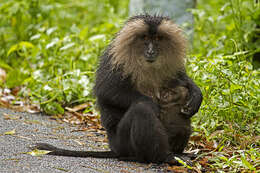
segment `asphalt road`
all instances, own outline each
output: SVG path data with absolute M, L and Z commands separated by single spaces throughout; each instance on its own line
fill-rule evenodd
M 93 172 L 167 172 L 167 165 L 142 164 L 133 162 L 125 162 L 114 159 L 77 158 L 46 155 L 38 156 L 32 156 L 25 153 L 30 151 L 29 146 L 36 142 L 46 142 L 62 148 L 77 150 L 103 150 L 107 148 L 107 144 L 103 142 L 99 142 L 95 139 L 104 137 L 91 132 L 83 131 L 77 131 L 78 126 L 72 126 L 66 123 L 60 123 L 56 120 L 52 120 L 47 116 L 43 114 L 33 114 L 17 112 L 8 109 L 0 108 L 0 173 L 26 173 L 37 172 L 41 173 L 70 172 L 84 173 Z M 4 134 L 13 130 L 15 129 L 15 133 L 11 135 Z

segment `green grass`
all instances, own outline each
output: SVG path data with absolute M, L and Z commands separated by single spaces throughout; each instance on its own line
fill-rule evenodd
M 26 86 L 27 89 L 20 93 L 24 96 L 28 97 L 34 102 L 38 103 L 45 112 L 49 114 L 62 114 L 64 111 L 63 106 L 82 103 L 93 99 L 91 92 L 95 70 L 97 65 L 97 60 L 105 46 L 107 45 L 113 35 L 119 28 L 122 22 L 122 18 L 126 17 L 127 2 L 123 2 L 115 5 L 114 1 L 102 0 L 93 1 L 81 0 L 63 0 L 65 1 L 53 0 L 42 1 L 38 0 L 27 0 L 23 1 L 17 0 L 9 0 L 0 3 L 0 36 L 1 40 L 0 45 L 3 49 L 0 50 L 0 67 L 4 68 L 8 73 L 6 83 L 2 84 L 3 87 L 12 88 L 16 86 Z M 119 5 L 123 10 L 117 10 Z
M 188 60 L 188 71 L 190 75 L 198 84 L 203 91 L 204 101 L 197 119 L 199 125 L 205 126 L 207 134 L 214 131 L 232 127 L 242 133 L 248 135 L 259 135 L 260 125 L 259 121 L 260 105 L 260 76 L 259 69 L 254 69 L 253 66 L 252 58 L 255 53 L 260 51 L 260 40 L 259 36 L 260 32 L 259 27 L 259 22 L 256 15 L 260 16 L 260 4 L 255 4 L 249 0 L 242 1 L 238 0 L 220 1 L 214 1 L 210 2 L 202 0 L 198 2 L 198 8 L 192 11 L 195 17 L 194 49 Z M 258 41 L 254 41 L 256 36 Z
M 211 152 L 212 156 L 209 160 L 213 162 L 209 167 L 214 171 L 224 170 L 225 172 L 256 171 L 260 165 L 259 155 L 260 115 L 260 70 L 254 67 L 253 56 L 260 51 L 260 31 L 259 27 L 260 21 L 260 4 L 250 0 L 243 0 L 213 1 L 199 0 L 197 9 L 192 10 L 195 20 L 195 29 L 193 49 L 189 58 L 187 67 L 190 75 L 203 90 L 204 100 L 199 113 L 194 118 L 195 134 L 205 135 L 208 141 L 215 142 L 216 148 Z
M 0 67 L 7 72 L 6 82 L 1 82 L 1 87 L 13 88 L 21 85 L 20 96 L 28 98 L 35 103 L 40 104 L 42 110 L 51 115 L 56 114 L 64 114 L 64 106 L 71 106 L 86 102 L 94 102 L 92 91 L 93 82 L 98 58 L 115 33 L 119 30 L 127 16 L 128 1 L 102 0 L 47 0 L 43 1 L 37 0 L 1 0 L 0 5 Z M 234 172 L 247 170 L 253 171 L 260 168 L 259 157 L 259 145 L 260 125 L 259 121 L 260 111 L 260 78 L 259 69 L 253 59 L 255 54 L 260 52 L 260 4 L 252 0 L 222 0 L 216 1 L 198 0 L 197 8 L 190 11 L 194 14 L 195 23 L 194 28 L 195 32 L 193 47 L 187 59 L 187 70 L 189 74 L 201 88 L 204 96 L 204 100 L 199 113 L 193 118 L 194 134 L 205 136 L 206 141 L 214 142 L 218 147 L 210 152 L 211 156 L 209 159 L 210 163 L 207 167 L 213 170 Z

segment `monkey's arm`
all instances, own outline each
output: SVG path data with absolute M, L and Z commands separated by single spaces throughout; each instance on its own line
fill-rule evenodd
M 189 116 L 190 117 L 197 113 L 199 109 L 203 99 L 202 93 L 199 87 L 195 84 L 191 78 L 189 78 L 185 72 L 181 72 L 180 74 L 179 72 L 179 79 L 186 83 L 186 87 L 188 88 L 189 92 L 189 99 L 185 106 L 182 108 L 181 112 L 185 115 Z
M 130 106 L 132 104 L 141 101 L 152 101 L 152 99 L 142 94 L 133 88 L 132 83 L 131 85 L 130 79 L 125 79 L 117 72 L 111 73 L 110 71 L 110 74 L 106 76 L 106 78 L 102 80 L 102 84 L 97 84 L 95 88 L 95 93 L 97 97 L 98 101 L 98 103 L 104 103 L 111 106 L 116 107 L 120 109 L 127 110 Z M 97 79 L 98 81 L 98 76 Z
M 100 58 L 100 64 L 98 69 L 96 73 L 96 81 L 94 89 L 95 90 L 95 94 L 98 100 L 98 102 L 103 103 L 109 104 L 109 105 L 117 107 L 121 109 L 128 109 L 130 105 L 134 102 L 144 100 L 152 100 L 152 99 L 142 94 L 135 89 L 134 88 L 131 82 L 130 77 L 123 77 L 122 73 L 122 69 L 119 67 L 114 68 L 112 67 L 116 65 L 111 64 L 113 56 L 109 53 L 111 51 L 110 45 Z
M 117 126 L 118 122 L 120 121 L 122 117 L 131 105 L 140 102 L 147 102 L 151 103 L 151 108 L 156 107 L 151 98 L 144 95 L 134 89 L 131 83 L 130 79 L 124 78 L 122 76 L 117 70 L 110 71 L 105 69 L 111 69 L 111 67 L 107 67 L 108 63 L 105 63 L 102 68 L 98 69 L 97 74 L 95 90 L 95 94 L 97 98 L 97 103 L 101 112 L 101 117 L 102 123 L 106 129 L 112 129 Z

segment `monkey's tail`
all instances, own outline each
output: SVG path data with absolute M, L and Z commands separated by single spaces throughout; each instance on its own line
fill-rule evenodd
M 62 149 L 56 147 L 46 143 L 37 143 L 33 146 L 29 148 L 34 149 L 43 150 L 52 151 L 47 155 L 65 156 L 74 157 L 85 157 L 102 158 L 118 158 L 118 155 L 112 151 L 77 151 Z

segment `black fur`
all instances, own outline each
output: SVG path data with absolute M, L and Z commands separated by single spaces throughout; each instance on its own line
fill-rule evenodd
M 161 24 L 162 20 L 170 20 L 170 18 L 164 16 L 154 15 L 153 16 L 148 14 L 143 14 L 145 15 L 140 15 L 131 17 L 126 23 L 131 21 L 140 19 L 144 21 L 145 23 L 149 25 L 149 34 L 153 35 L 156 34 L 158 26 Z

